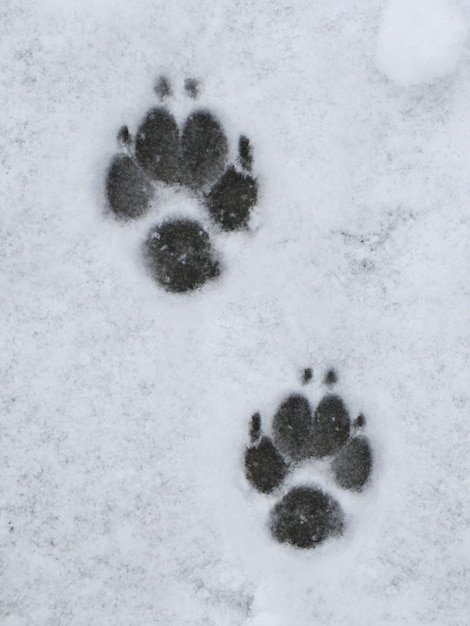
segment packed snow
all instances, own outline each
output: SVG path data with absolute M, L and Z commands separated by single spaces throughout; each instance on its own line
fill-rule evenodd
M 2 295 L 0 532 L 1 544 L 0 622 L 6 626 L 75 626 L 105 624 L 128 626 L 363 626 L 383 624 L 466 626 L 470 612 L 470 392 L 469 388 L 470 234 L 470 61 L 466 38 L 469 3 L 361 0 L 279 2 L 246 0 L 112 0 L 31 1 L 5 0 L 0 8 L 2 209 L 0 291 Z M 139 254 L 148 229 L 175 210 L 197 215 L 197 205 L 179 206 L 174 196 L 163 198 L 142 221 L 119 223 L 105 211 L 104 174 L 117 147 L 116 134 L 124 123 L 133 134 L 156 97 L 152 87 L 160 74 L 170 77 L 174 93 L 169 105 L 180 123 L 195 105 L 183 88 L 186 77 L 201 80 L 199 103 L 219 116 L 234 151 L 240 132 L 251 138 L 260 194 L 249 232 L 210 232 L 224 264 L 222 276 L 192 294 L 168 294 L 146 273 Z M 314 464 L 289 475 L 286 487 L 310 482 L 328 490 L 345 512 L 347 531 L 314 549 L 298 549 L 273 541 L 266 523 L 279 495 L 257 493 L 245 479 L 243 461 L 252 413 L 258 410 L 268 428 L 282 399 L 301 389 L 315 405 L 325 392 L 322 375 L 333 366 L 338 373 L 337 390 L 353 415 L 364 414 L 375 461 L 370 486 L 359 494 L 340 489 Z M 308 366 L 314 371 L 310 385 L 301 387 L 301 372 Z

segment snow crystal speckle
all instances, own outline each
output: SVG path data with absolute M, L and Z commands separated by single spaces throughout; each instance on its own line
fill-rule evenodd
M 1 3 L 0 176 L 4 198 L 0 223 L 0 336 L 0 564 L 0 624 L 7 626 L 360 626 L 381 624 L 467 626 L 470 612 L 468 550 L 470 455 L 469 219 L 470 57 L 463 53 L 453 80 L 439 82 L 430 89 L 398 89 L 369 64 L 376 47 L 382 0 L 185 0 L 177 3 L 166 0 L 6 0 Z M 234 151 L 240 134 L 249 137 L 254 149 L 253 173 L 261 191 L 247 232 L 217 233 L 217 248 L 225 264 L 219 279 L 187 294 L 172 294 L 154 284 L 139 259 L 148 230 L 172 216 L 200 219 L 191 197 L 161 190 L 138 220 L 115 220 L 105 213 L 105 178 L 123 122 L 133 138 L 145 114 L 159 99 L 153 88 L 162 74 L 172 83 L 171 107 L 179 124 L 197 104 L 184 87 L 187 77 L 199 80 L 198 104 L 215 112 Z M 271 539 L 268 522 L 275 495 L 259 495 L 246 480 L 242 460 L 254 409 L 268 422 L 308 365 L 313 369 L 307 392 L 320 399 L 323 372 L 332 367 L 340 373 L 338 384 L 353 417 L 363 411 L 374 457 L 373 480 L 362 493 L 345 492 L 348 527 L 344 534 L 311 550 L 297 550 Z M 320 474 L 333 498 L 339 496 L 328 473 Z M 434 55 L 446 48 L 436 39 Z

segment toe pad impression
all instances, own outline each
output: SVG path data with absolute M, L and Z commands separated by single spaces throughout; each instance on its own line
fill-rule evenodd
M 313 453 L 315 457 L 320 458 L 334 454 L 347 442 L 350 434 L 350 420 L 348 412 L 341 398 L 335 395 L 326 395 L 319 403 L 315 412 L 313 421 L 312 434 Z
M 106 192 L 109 206 L 117 217 L 126 220 L 137 218 L 145 214 L 149 208 L 151 199 L 153 195 L 153 189 L 146 176 L 132 158 L 127 155 L 122 154 L 114 157 L 107 172 L 106 183 Z
M 372 452 L 368 441 L 365 437 L 361 436 L 350 440 L 338 454 L 332 463 L 332 467 L 336 481 L 343 488 L 361 492 L 370 475 L 372 467 Z
M 175 120 L 172 114 L 162 107 L 157 107 L 150 111 L 138 129 L 135 147 L 136 158 L 146 171 L 157 180 L 169 184 L 178 182 L 179 174 L 179 154 L 180 150 L 179 139 L 179 131 Z
M 222 127 L 218 120 L 207 110 L 198 110 L 191 114 L 186 121 L 182 133 L 181 144 L 182 172 L 183 182 L 193 189 L 199 189 L 209 184 L 213 184 L 224 171 L 228 154 L 228 142 Z
M 214 222 L 218 224 L 224 231 L 232 231 L 242 229 L 247 227 L 250 216 L 250 212 L 257 202 L 258 192 L 258 188 L 256 180 L 252 176 L 237 171 L 234 167 L 230 167 L 212 189 L 205 199 L 206 205 Z
M 248 448 L 245 453 L 245 470 L 246 476 L 250 483 L 259 491 L 263 493 L 270 493 L 282 483 L 288 471 L 288 467 L 284 460 L 269 437 L 263 436 L 258 443 Z
M 282 402 L 273 419 L 273 435 L 275 444 L 280 451 L 288 458 L 294 461 L 300 461 L 311 456 L 311 436 L 312 414 L 310 404 L 304 396 L 299 394 L 291 394 L 287 399 Z

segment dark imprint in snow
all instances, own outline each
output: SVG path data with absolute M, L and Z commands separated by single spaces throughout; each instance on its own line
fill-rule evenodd
M 247 229 L 252 211 L 258 200 L 258 182 L 251 174 L 253 157 L 250 141 L 243 134 L 239 139 L 237 163 L 228 163 L 229 144 L 223 128 L 216 116 L 209 110 L 201 108 L 194 110 L 180 126 L 165 104 L 161 104 L 149 110 L 139 125 L 134 139 L 126 126 L 122 126 L 117 136 L 122 151 L 112 158 L 106 174 L 106 189 L 107 205 L 116 218 L 126 221 L 144 217 L 158 202 L 158 189 L 165 185 L 176 189 L 186 189 L 206 213 L 215 227 L 227 232 Z M 191 292 L 220 275 L 220 264 L 211 244 L 209 234 L 197 220 L 175 217 L 153 227 L 149 233 L 143 247 L 143 257 L 150 273 L 157 282 L 168 291 L 178 293 Z M 154 90 L 163 103 L 172 95 L 171 83 L 164 77 L 160 77 Z M 195 100 L 199 93 L 199 83 L 190 77 L 185 82 L 186 94 Z
M 246 478 L 259 493 L 269 494 L 280 492 L 285 479 L 299 464 L 311 460 L 321 460 L 326 463 L 333 478 L 339 487 L 360 493 L 367 485 L 372 471 L 373 455 L 368 439 L 361 432 L 365 424 L 365 415 L 361 414 L 352 422 L 347 408 L 339 395 L 327 392 L 313 411 L 309 401 L 303 394 L 293 393 L 283 400 L 274 416 L 272 424 L 272 437 L 263 433 L 260 414 L 253 414 L 250 426 L 250 444 L 245 451 L 244 463 Z M 271 511 L 269 525 L 272 536 L 278 541 L 300 548 L 314 548 L 329 538 L 341 535 L 345 527 L 345 518 L 340 504 L 328 493 L 316 486 L 302 485 L 290 489 L 278 502 Z M 337 381 L 337 373 L 330 369 L 323 380 L 330 389 Z M 312 377 L 312 369 L 303 370 L 302 383 L 306 384 Z

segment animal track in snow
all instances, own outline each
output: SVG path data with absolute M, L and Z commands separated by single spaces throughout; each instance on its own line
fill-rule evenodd
M 108 207 L 116 218 L 125 221 L 141 218 L 158 207 L 165 190 L 172 189 L 184 205 L 183 195 L 208 214 L 212 227 L 227 232 L 247 229 L 252 209 L 256 206 L 258 195 L 258 182 L 252 174 L 253 154 L 249 139 L 242 134 L 239 138 L 237 163 L 229 163 L 229 143 L 221 123 L 210 110 L 203 108 L 194 109 L 180 127 L 166 104 L 161 104 L 150 109 L 138 127 L 135 139 L 131 135 L 126 125 L 117 133 L 121 151 L 111 159 L 106 176 L 106 194 Z M 169 292 L 181 293 L 194 291 L 221 274 L 221 263 L 212 243 L 212 234 L 205 229 L 199 219 L 183 215 L 175 215 L 151 227 L 143 246 L 143 259 L 152 277 Z M 168 80 L 162 76 L 154 88 L 161 101 L 170 100 L 172 90 Z M 190 77 L 185 82 L 186 94 L 195 100 L 199 94 L 199 83 Z
M 303 393 L 292 393 L 282 401 L 272 420 L 272 436 L 264 434 L 259 413 L 252 415 L 250 430 L 250 443 L 245 452 L 244 462 L 246 478 L 259 493 L 281 496 L 286 477 L 301 465 L 318 462 L 324 465 L 339 487 L 360 493 L 367 485 L 372 470 L 373 456 L 369 441 L 363 433 L 366 418 L 361 414 L 352 422 L 347 408 L 341 397 L 330 390 L 338 382 L 335 370 L 329 370 L 324 377 L 324 383 L 329 389 L 313 410 L 308 398 Z M 290 544 L 299 548 L 314 548 L 329 538 L 341 535 L 346 526 L 345 516 L 339 502 L 319 485 L 310 483 L 295 486 L 282 495 L 271 511 L 269 523 L 271 534 L 278 542 Z M 307 384 L 312 379 L 312 371 L 308 367 L 303 374 L 303 383 Z

